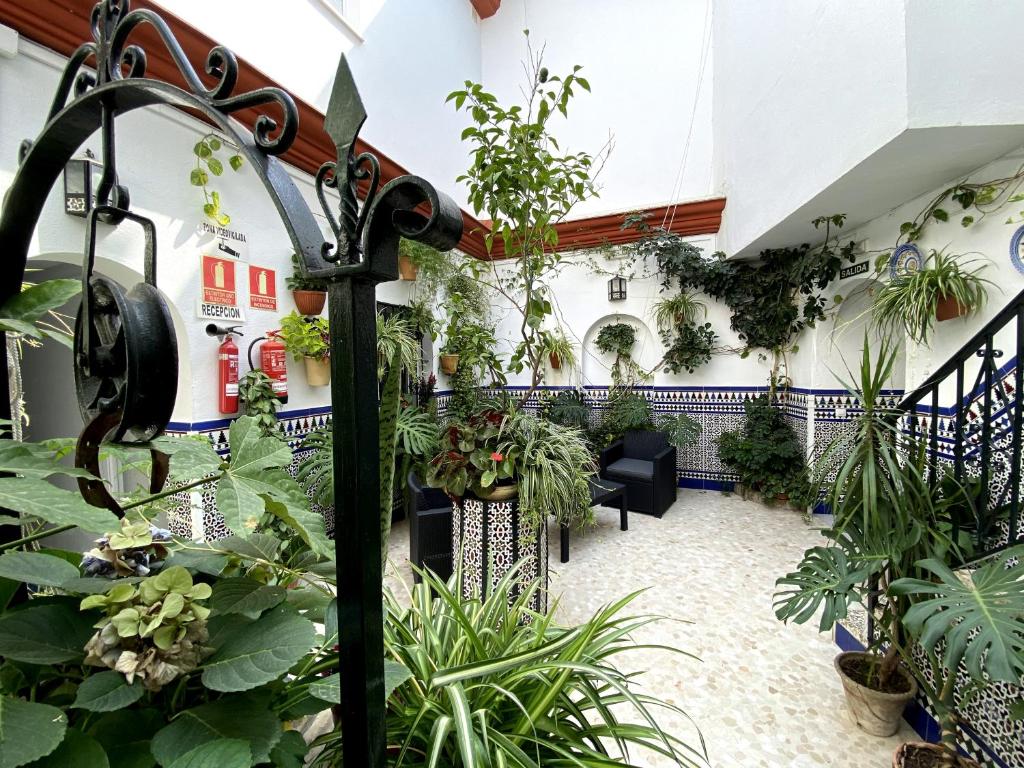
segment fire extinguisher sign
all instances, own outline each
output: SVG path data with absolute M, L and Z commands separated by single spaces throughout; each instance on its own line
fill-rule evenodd
M 203 254 L 201 258 L 202 276 L 202 299 L 203 303 L 227 306 L 237 306 L 236 280 L 235 273 L 236 262 L 232 260 L 211 256 Z
M 252 308 L 262 310 L 277 311 L 276 276 L 275 270 L 268 268 L 249 264 L 249 303 Z

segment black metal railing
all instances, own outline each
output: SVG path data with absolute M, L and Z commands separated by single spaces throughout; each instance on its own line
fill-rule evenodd
M 949 484 L 964 503 L 954 505 L 953 537 L 969 532 L 974 540 L 970 560 L 983 557 L 1023 539 L 1020 492 L 1024 403 L 1021 393 L 1024 376 L 1021 360 L 1024 349 L 1024 292 L 1020 293 L 923 383 L 903 398 L 898 407 L 903 414 L 903 428 L 909 439 L 925 441 L 929 458 L 929 480 L 934 486 L 949 478 L 956 482 Z

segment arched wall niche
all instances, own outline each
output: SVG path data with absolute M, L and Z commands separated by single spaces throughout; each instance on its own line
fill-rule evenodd
M 647 324 L 637 316 L 625 313 L 605 314 L 590 325 L 584 335 L 581 353 L 581 372 L 583 384 L 602 386 L 612 384 L 611 373 L 615 355 L 606 354 L 597 349 L 596 340 L 601 328 L 607 325 L 621 322 L 632 326 L 636 331 L 636 341 L 631 354 L 632 359 L 645 371 L 649 371 L 657 364 L 661 357 L 661 346 L 660 342 Z

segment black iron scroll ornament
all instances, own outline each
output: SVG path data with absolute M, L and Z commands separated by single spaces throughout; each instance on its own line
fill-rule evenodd
M 100 0 L 91 13 L 92 37 L 71 55 L 60 80 L 47 121 L 35 140 L 22 143 L 19 166 L 0 213 L 0 304 L 19 291 L 24 277 L 30 242 L 47 195 L 84 142 L 95 132 L 101 132 L 103 171 L 96 208 L 88 220 L 82 304 L 75 332 L 75 374 L 80 408 L 87 423 L 79 444 L 78 462 L 94 468 L 101 441 L 144 442 L 165 431 L 176 393 L 176 341 L 167 309 L 156 287 L 156 232 L 152 222 L 131 212 L 129 196 L 118 175 L 115 123 L 118 116 L 146 106 L 169 105 L 195 111 L 236 144 L 272 199 L 306 275 L 329 279 L 335 472 L 336 536 L 342 699 L 340 710 L 345 764 L 357 768 L 384 766 L 383 657 L 379 505 L 379 453 L 376 366 L 375 285 L 396 279 L 399 237 L 420 240 L 444 251 L 455 246 L 462 233 L 459 207 L 424 180 L 410 176 L 395 179 L 378 191 L 379 167 L 372 155 L 352 151 L 365 115 L 349 69 L 342 56 L 326 122 L 339 154 L 317 174 L 317 188 L 337 242 L 327 244 L 313 215 L 277 157 L 289 149 L 298 131 L 298 113 L 292 98 L 280 88 L 266 88 L 235 94 L 238 66 L 235 56 L 220 45 L 209 51 L 200 77 L 162 18 L 149 9 L 131 10 L 130 0 Z M 97 228 L 128 221 L 141 226 L 147 236 L 144 282 L 128 290 L 92 272 Z M 154 29 L 185 83 L 184 88 L 146 76 L 146 51 L 131 41 L 134 31 L 145 25 Z M 278 116 L 262 113 L 249 130 L 231 118 L 232 113 L 251 107 L 270 107 Z M 91 504 L 110 506 L 98 483 L 82 489 Z M 137 375 L 157 357 L 164 362 L 166 377 Z M 331 213 L 327 190 L 333 186 L 342 198 L 338 217 Z M 0 355 L 0 381 L 7 392 L 7 358 Z M 0 417 L 10 418 L 9 396 L 0 397 Z M 360 206 L 356 192 L 359 182 L 367 182 L 366 201 Z M 151 482 L 158 488 L 164 478 L 159 468 Z

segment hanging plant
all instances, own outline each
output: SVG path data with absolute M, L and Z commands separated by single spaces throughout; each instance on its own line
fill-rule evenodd
M 663 339 L 668 337 L 671 342 L 663 360 L 663 369 L 676 375 L 684 370 L 692 374 L 696 369 L 710 361 L 716 337 L 710 323 L 698 324 L 689 322 L 678 326 L 669 334 L 663 334 Z
M 211 133 L 201 138 L 194 146 L 195 165 L 190 174 L 190 183 L 202 190 L 204 197 L 203 212 L 205 216 L 224 228 L 230 224 L 231 217 L 222 210 L 220 194 L 209 186 L 210 175 L 218 177 L 224 173 L 225 168 L 224 161 L 218 156 L 221 152 L 234 151 L 226 158 L 227 166 L 237 172 L 245 163 L 236 144 Z
M 629 355 L 636 341 L 636 329 L 631 325 L 622 322 L 605 325 L 600 330 L 594 343 L 600 352 L 607 354 L 614 354 L 618 356 Z

